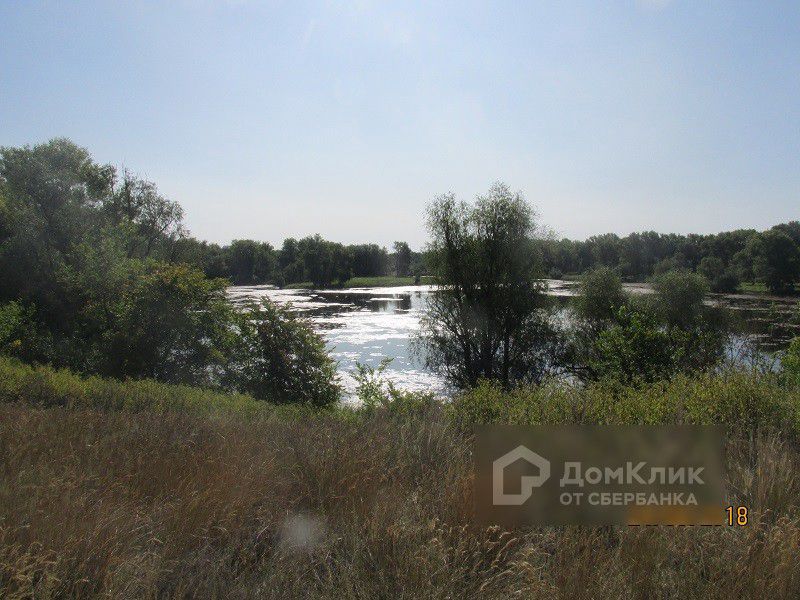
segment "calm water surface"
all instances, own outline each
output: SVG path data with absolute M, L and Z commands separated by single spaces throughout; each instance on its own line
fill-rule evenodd
M 425 370 L 420 361 L 412 355 L 410 344 L 412 336 L 419 328 L 420 311 L 431 291 L 431 286 L 417 286 L 382 288 L 355 288 L 340 290 L 318 290 L 274 289 L 263 286 L 248 287 L 238 286 L 229 288 L 229 295 L 235 302 L 256 299 L 264 297 L 281 304 L 291 303 L 291 307 L 307 317 L 318 332 L 323 335 L 332 356 L 338 363 L 340 377 L 347 393 L 351 394 L 355 385 L 352 375 L 357 362 L 375 367 L 386 357 L 393 359 L 385 372 L 386 379 L 405 389 L 446 393 L 446 387 L 441 378 Z
M 376 367 L 386 357 L 393 359 L 386 371 L 386 378 L 404 389 L 446 393 L 448 387 L 438 376 L 425 370 L 419 358 L 414 356 L 411 349 L 411 339 L 419 327 L 420 312 L 432 291 L 432 286 L 417 286 L 331 290 L 276 289 L 269 286 L 238 286 L 229 288 L 229 296 L 236 303 L 265 297 L 280 304 L 291 304 L 292 308 L 307 317 L 318 332 L 322 334 L 332 355 L 337 362 L 342 382 L 348 394 L 352 394 L 355 383 L 352 376 L 356 362 Z M 798 334 L 797 326 L 789 323 L 789 316 L 796 311 L 797 301 L 748 295 L 711 295 L 706 303 L 730 309 L 741 335 L 757 341 L 761 347 L 769 350 L 783 347 L 788 339 Z M 575 292 L 575 283 L 551 279 L 548 293 L 563 305 Z M 625 284 L 628 291 L 641 294 L 650 293 L 649 287 L 641 284 Z

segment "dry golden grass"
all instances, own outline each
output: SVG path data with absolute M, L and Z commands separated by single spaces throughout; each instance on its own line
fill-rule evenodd
M 470 442 L 435 407 L 404 417 L 381 411 L 357 419 L 327 414 L 309 418 L 116 411 L 58 407 L 40 408 L 13 403 L 0 406 L 0 594 L 4 598 L 96 597 L 311 598 L 682 598 L 799 597 L 800 589 L 799 452 L 774 436 L 731 444 L 731 488 L 739 499 L 753 506 L 751 525 L 743 528 L 538 528 L 514 533 L 472 525 Z

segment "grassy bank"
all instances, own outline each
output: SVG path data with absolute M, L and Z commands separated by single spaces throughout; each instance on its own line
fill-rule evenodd
M 786 293 L 778 293 L 770 291 L 764 283 L 760 282 L 741 282 L 737 290 L 738 293 L 742 293 L 771 296 L 777 296 L 789 298 L 800 296 L 800 291 L 796 290 Z
M 520 595 L 535 598 L 684 598 L 795 597 L 800 593 L 800 453 L 796 445 L 798 391 L 771 380 L 742 374 L 706 379 L 687 379 L 636 391 L 596 385 L 586 391 L 540 388 L 508 395 L 489 387 L 480 388 L 448 407 L 416 402 L 413 410 L 337 411 L 281 412 L 243 397 L 232 398 L 190 388 L 86 379 L 2 360 L 0 370 L 0 597 L 53 597 L 504 598 Z M 513 532 L 473 525 L 470 424 L 481 421 L 538 422 L 655 422 L 679 420 L 686 413 L 694 420 L 727 423 L 730 501 L 751 506 L 751 524 L 742 528 L 534 528 Z
M 43 366 L 32 366 L 0 355 L 0 403 L 21 403 L 42 408 L 62 407 L 75 410 L 92 409 L 111 411 L 189 412 L 210 414 L 235 413 L 246 415 L 262 413 L 271 406 L 246 395 L 222 393 L 195 387 L 165 384 L 150 380 L 121 381 L 94 376 L 80 377 L 66 370 L 59 370 Z

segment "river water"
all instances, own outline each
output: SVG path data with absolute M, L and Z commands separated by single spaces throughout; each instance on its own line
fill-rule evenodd
M 352 375 L 357 362 L 375 367 L 385 358 L 392 358 L 384 376 L 403 389 L 444 393 L 448 387 L 438 376 L 425 370 L 418 357 L 414 356 L 411 346 L 412 337 L 419 327 L 419 316 L 427 298 L 433 291 L 432 286 L 417 286 L 318 290 L 276 289 L 270 286 L 235 286 L 228 289 L 229 297 L 236 303 L 267 298 L 279 304 L 291 304 L 292 308 L 305 316 L 326 341 L 329 351 L 338 364 L 338 371 L 347 395 L 351 395 L 355 385 Z M 790 323 L 792 314 L 797 312 L 797 300 L 753 295 L 715 295 L 709 295 L 708 303 L 730 311 L 740 338 L 752 339 L 763 350 L 781 349 L 793 335 L 800 335 L 797 326 Z M 557 302 L 565 305 L 576 290 L 574 282 L 550 280 L 548 293 Z M 627 290 L 635 294 L 646 294 L 651 291 L 645 284 L 626 284 Z

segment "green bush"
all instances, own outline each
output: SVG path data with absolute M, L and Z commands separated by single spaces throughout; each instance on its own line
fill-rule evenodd
M 360 403 L 357 410 L 361 413 L 371 414 L 379 410 L 385 410 L 389 415 L 405 416 L 427 410 L 434 406 L 438 405 L 438 401 L 432 393 L 406 391 L 395 387 L 391 381 L 386 381 L 383 373 L 391 362 L 391 358 L 384 358 L 377 368 L 357 362 L 353 376 L 356 382 L 356 397 Z
M 626 303 L 626 296 L 623 290 L 621 279 L 615 271 L 607 267 L 601 267 L 589 272 L 581 278 L 580 294 L 575 300 L 575 305 L 579 316 L 591 322 L 604 322 L 614 318 L 620 307 Z
M 319 407 L 337 403 L 341 392 L 336 373 L 336 364 L 326 351 L 325 344 L 321 337 L 313 331 L 309 324 L 286 307 L 280 306 L 265 299 L 262 303 L 249 305 L 238 317 L 239 329 L 235 349 L 225 367 L 224 381 L 229 387 L 278 404 L 289 403 L 303 403 Z
M 615 324 L 600 332 L 594 340 L 589 360 L 589 366 L 596 379 L 609 378 L 625 383 L 648 382 L 670 377 L 677 373 L 703 370 L 712 367 L 719 361 L 723 347 L 722 333 L 712 328 L 699 326 L 684 328 L 672 325 L 663 325 L 652 312 L 623 307 L 618 311 Z
M 634 387 L 611 381 L 597 382 L 581 387 L 560 383 L 519 388 L 506 392 L 493 383 L 483 382 L 475 388 L 458 394 L 447 407 L 447 412 L 459 428 L 468 429 L 477 424 L 495 423 L 518 424 L 588 424 L 592 425 L 635 424 L 647 425 L 672 424 L 722 425 L 730 433 L 749 437 L 761 430 L 777 431 L 795 439 L 800 433 L 800 389 L 781 385 L 779 378 L 772 376 L 758 376 L 748 372 L 732 371 L 721 374 L 678 375 L 671 379 Z
M 651 281 L 655 295 L 656 309 L 667 324 L 685 328 L 695 326 L 702 317 L 703 303 L 704 298 L 709 290 L 708 284 L 702 276 L 688 271 L 674 270 L 666 272 L 655 277 Z
M 19 302 L 9 302 L 0 305 L 0 353 L 5 353 L 26 360 L 32 361 L 46 357 L 50 353 L 52 346 L 52 338 L 36 319 L 36 309 L 32 306 L 24 306 Z
M 111 329 L 104 334 L 106 341 L 105 363 L 100 372 L 117 377 L 152 378 L 167 382 L 197 385 L 211 385 L 217 382 L 232 339 L 233 309 L 225 296 L 226 281 L 207 279 L 199 269 L 179 264 L 150 263 L 135 271 L 112 310 Z

